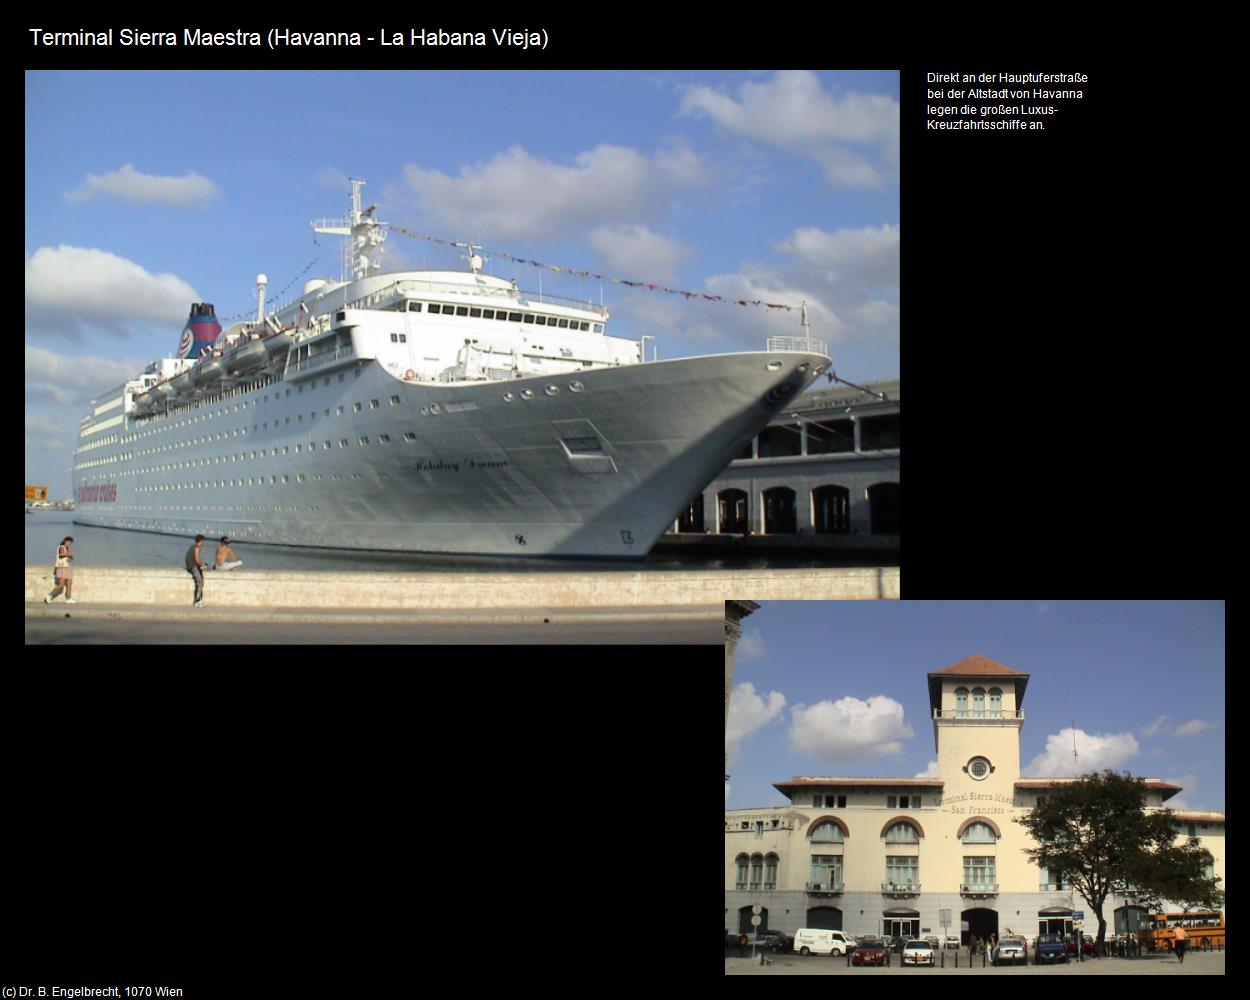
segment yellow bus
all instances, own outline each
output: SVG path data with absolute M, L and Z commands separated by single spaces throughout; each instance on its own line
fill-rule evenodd
M 1225 927 L 1223 913 L 1216 911 L 1195 911 L 1187 913 L 1164 913 L 1150 914 L 1142 921 L 1141 928 L 1147 935 L 1152 950 L 1171 950 L 1174 939 L 1174 928 L 1181 927 L 1185 931 L 1188 951 L 1206 947 L 1206 942 L 1210 941 L 1210 948 L 1223 947 L 1225 942 Z

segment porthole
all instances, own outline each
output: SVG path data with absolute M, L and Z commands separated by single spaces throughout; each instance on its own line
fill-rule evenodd
M 580 381 L 575 380 L 569 383 L 569 387 L 572 392 L 580 392 L 584 390 L 584 384 Z
M 420 410 L 422 415 L 429 415 L 429 407 L 423 405 Z
M 533 391 L 529 389 L 526 389 L 521 392 L 521 397 L 527 400 L 532 399 L 534 395 Z
M 502 397 L 505 402 L 509 402 L 513 401 L 515 397 L 512 392 L 505 392 Z
M 441 408 L 439 404 L 430 404 L 430 415 L 437 415 L 441 412 Z
M 971 759 L 966 768 L 969 775 L 975 780 L 983 780 L 989 776 L 993 769 L 991 764 L 986 758 L 978 756 Z
M 778 371 L 782 366 L 782 362 L 774 360 L 770 362 L 766 365 L 766 370 L 771 371 Z
M 803 373 L 807 371 L 809 367 L 809 363 L 805 362 L 798 365 L 798 372 Z
M 559 390 L 558 386 L 554 385 L 549 385 L 545 387 L 545 393 L 549 396 L 554 396 L 558 394 Z

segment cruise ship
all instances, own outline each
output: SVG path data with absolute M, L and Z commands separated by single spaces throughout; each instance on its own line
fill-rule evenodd
M 97 399 L 82 420 L 73 464 L 77 524 L 181 535 L 227 536 L 245 542 L 341 549 L 520 557 L 641 559 L 682 508 L 735 457 L 772 418 L 831 364 L 822 344 L 807 337 L 770 339 L 768 351 L 647 361 L 641 341 L 607 335 L 608 311 L 598 305 L 520 290 L 516 282 L 484 273 L 477 247 L 467 247 L 467 270 L 382 272 L 380 262 L 386 231 L 354 179 L 348 218 L 313 224 L 315 231 L 345 237 L 343 277 L 310 279 L 295 300 L 267 311 L 265 275 L 259 275 L 256 319 L 222 330 L 211 304 L 194 303 L 175 357 L 163 358 Z

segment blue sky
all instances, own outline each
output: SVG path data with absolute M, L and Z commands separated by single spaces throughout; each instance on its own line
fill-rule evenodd
M 925 675 L 976 653 L 1030 675 L 1023 704 L 1021 767 L 1025 775 L 1062 776 L 1072 773 L 1072 718 L 1067 695 L 1071 691 L 1081 769 L 1106 767 L 1170 781 L 1184 788 L 1167 805 L 1224 811 L 1225 755 L 1224 603 L 1220 602 L 842 602 L 768 602 L 746 620 L 736 659 L 730 718 L 728 808 L 760 807 L 785 801 L 771 784 L 797 775 L 916 776 L 936 760 Z
M 74 434 L 89 399 L 175 347 L 192 299 L 213 302 L 220 317 L 252 313 L 255 274 L 267 273 L 271 294 L 316 275 L 339 276 L 338 240 L 314 242 L 309 220 L 345 213 L 349 176 L 366 178 L 365 198 L 379 203 L 381 219 L 443 240 L 472 240 L 518 257 L 701 293 L 790 304 L 808 300 L 814 336 L 830 343 L 838 373 L 855 382 L 898 376 L 899 211 L 898 76 L 896 72 L 57 72 L 27 72 L 25 101 L 26 479 L 67 497 Z M 602 290 L 616 336 L 656 335 L 662 357 L 762 348 L 768 335 L 799 334 L 797 314 L 635 291 L 609 282 Z M 495 258 L 487 269 L 549 292 L 598 300 L 601 286 Z M 386 267 L 462 267 L 453 251 L 391 234 Z

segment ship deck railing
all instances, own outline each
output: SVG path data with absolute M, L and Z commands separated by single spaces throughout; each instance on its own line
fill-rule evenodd
M 414 293 L 428 295 L 443 295 L 504 300 L 520 311 L 527 304 L 537 303 L 562 306 L 596 314 L 605 318 L 608 311 L 606 307 L 592 302 L 543 292 L 528 291 L 509 288 L 485 288 L 456 283 L 410 279 L 399 279 L 363 297 L 347 302 L 345 307 L 357 309 L 375 307 L 388 301 L 409 297 Z

